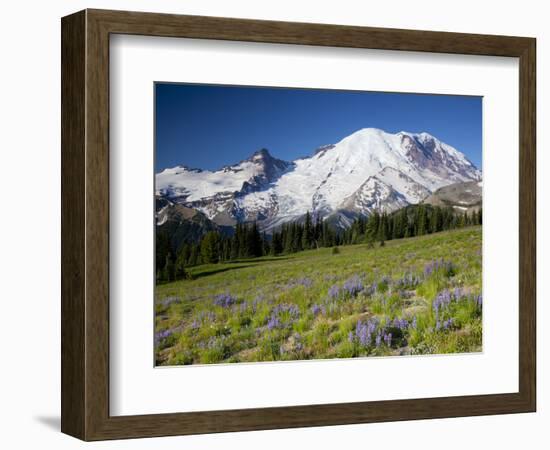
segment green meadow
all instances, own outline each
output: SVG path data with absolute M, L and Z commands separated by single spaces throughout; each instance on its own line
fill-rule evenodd
M 387 241 L 384 246 L 354 245 L 306 251 L 274 257 L 265 257 L 192 267 L 188 269 L 190 279 L 157 285 L 155 295 L 155 348 L 157 365 L 172 365 L 268 361 L 477 352 L 482 350 L 482 260 L 481 255 L 482 227 L 476 226 L 411 238 Z

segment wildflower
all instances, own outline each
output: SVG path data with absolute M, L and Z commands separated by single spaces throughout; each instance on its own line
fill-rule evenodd
M 268 321 L 267 326 L 268 329 L 271 330 L 275 329 L 280 327 L 281 323 L 277 316 L 273 315 L 272 315 Z
M 226 308 L 236 303 L 236 298 L 230 294 L 226 293 L 227 294 L 219 294 L 215 296 L 214 300 L 214 304 L 218 306 L 224 307 Z
M 346 281 L 343 286 L 343 290 L 351 297 L 355 297 L 356 296 L 362 291 L 364 287 L 363 283 L 360 278 L 356 275 Z
M 315 304 L 311 306 L 311 311 L 314 316 L 316 316 L 319 314 L 323 314 L 323 316 L 326 312 L 325 308 L 323 305 Z
M 379 331 L 378 333 L 375 340 L 375 344 L 377 348 L 381 346 L 382 338 L 381 334 L 380 333 Z
M 363 322 L 359 320 L 356 325 L 356 335 L 358 340 L 361 345 L 365 346 L 369 344 L 370 343 L 368 337 L 367 326 Z
M 456 287 L 454 290 L 453 295 L 455 301 L 457 301 L 461 298 L 463 293 L 462 294 L 462 289 L 460 287 Z
M 161 344 L 173 334 L 173 331 L 168 329 L 169 330 L 164 330 L 160 331 L 155 334 L 155 345 L 159 345 Z
M 403 330 L 407 329 L 409 325 L 408 321 L 405 319 L 400 319 L 396 318 L 393 322 L 393 327 L 398 329 Z
M 443 328 L 444 330 L 448 330 L 452 325 L 453 324 L 453 320 L 452 318 L 448 318 L 450 319 L 444 321 L 443 324 Z
M 300 314 L 299 308 L 295 305 L 282 304 L 278 304 L 272 309 L 270 317 L 267 324 L 267 329 L 272 330 L 278 328 L 282 328 L 288 325 L 290 325 L 298 319 Z
M 389 333 L 384 335 L 384 341 L 385 343 L 388 347 L 391 346 L 392 338 L 392 333 Z
M 340 287 L 336 284 L 329 288 L 328 295 L 330 299 L 335 299 L 339 297 L 340 293 Z
M 437 295 L 433 302 L 433 308 L 437 316 L 440 310 L 444 308 L 450 304 L 451 300 L 451 296 L 450 292 L 446 289 L 445 289 Z
M 424 277 L 428 277 L 437 271 L 441 270 L 448 275 L 453 270 L 453 266 L 451 262 L 445 261 L 442 258 L 431 261 L 425 265 L 424 270 Z
M 301 285 L 305 287 L 310 287 L 313 285 L 313 281 L 309 278 L 305 277 L 297 280 L 296 279 L 296 284 Z
M 407 272 L 402 278 L 398 279 L 395 283 L 396 288 L 399 289 L 410 289 L 415 288 L 419 283 L 420 285 L 420 278 L 410 272 Z
M 351 332 L 348 335 L 348 340 L 351 342 L 358 342 L 362 346 L 367 347 L 372 344 L 372 336 L 375 332 L 379 324 L 378 320 L 373 318 L 368 320 L 365 322 L 359 320 L 356 325 L 355 329 L 355 333 Z

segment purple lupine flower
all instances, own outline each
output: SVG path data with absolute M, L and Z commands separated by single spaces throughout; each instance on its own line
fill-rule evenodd
M 393 327 L 402 330 L 404 330 L 408 328 L 409 324 L 407 320 L 403 318 L 404 319 L 400 319 L 396 318 L 393 322 Z
M 444 261 L 442 258 L 431 261 L 425 265 L 424 270 L 424 277 L 428 277 L 440 269 L 448 273 L 453 269 L 453 264 L 449 261 Z
M 454 290 L 453 295 L 455 301 L 458 301 L 463 295 L 462 289 L 460 287 L 456 287 Z
M 370 335 L 374 334 L 375 331 L 379 324 L 378 319 L 374 318 L 371 318 L 367 323 L 367 330 Z
M 437 316 L 439 312 L 443 308 L 447 307 L 450 303 L 452 298 L 450 292 L 446 289 L 442 291 L 436 296 L 436 297 L 433 302 L 433 308 L 436 314 Z
M 280 321 L 276 315 L 272 315 L 269 319 L 267 323 L 267 328 L 270 330 L 272 330 L 280 327 L 281 324 Z
M 214 299 L 214 303 L 215 305 L 227 308 L 236 303 L 236 298 L 228 293 L 224 293 L 226 294 L 220 294 L 216 295 Z
M 359 277 L 359 276 L 355 275 L 346 281 L 343 286 L 343 290 L 351 297 L 355 297 L 356 296 L 362 291 L 364 287 L 363 283 Z
M 418 317 L 414 316 L 411 326 L 415 331 L 417 328 L 417 318 Z
M 452 318 L 448 318 L 450 319 L 444 321 L 443 324 L 443 328 L 444 330 L 448 330 L 452 325 L 453 324 L 453 320 Z
M 436 321 L 435 330 L 438 331 L 439 331 L 441 327 L 440 321 L 438 320 Z
M 435 268 L 435 262 L 433 261 L 431 261 L 425 265 L 424 270 L 424 276 L 427 277 L 428 277 L 434 272 Z
M 408 289 L 415 288 L 420 282 L 420 278 L 410 272 L 409 272 L 402 276 L 404 277 L 398 279 L 395 283 L 395 285 L 397 289 Z
M 376 283 L 375 281 L 375 290 L 378 291 L 384 292 L 389 286 L 391 284 L 391 280 L 388 276 L 384 276 Z
M 299 317 L 300 313 L 299 309 L 296 305 L 282 304 L 278 304 L 272 309 L 270 318 L 268 321 L 267 326 L 269 330 L 277 328 L 282 328 L 286 326 L 290 325 L 296 321 Z
M 306 277 L 296 280 L 296 283 L 305 287 L 310 287 L 313 285 L 313 281 L 309 278 Z
M 339 286 L 335 284 L 329 288 L 328 295 L 330 299 L 336 299 L 339 297 L 340 293 L 340 288 Z
M 325 306 L 317 304 L 313 304 L 311 308 L 311 313 L 312 311 L 313 316 L 317 316 L 318 314 L 322 314 L 324 315 L 326 311 L 325 308 Z
M 362 346 L 367 347 L 371 345 L 372 341 L 372 336 L 376 330 L 379 322 L 375 319 L 370 319 L 365 322 L 359 320 L 356 324 L 355 333 L 350 332 L 347 339 L 351 342 L 358 342 Z
M 173 334 L 173 331 L 169 329 L 165 330 L 163 330 L 156 333 L 155 336 L 155 345 L 159 345 L 161 344 L 168 338 Z
M 384 335 L 384 341 L 385 343 L 388 347 L 391 346 L 392 338 L 392 333 L 389 333 Z
M 382 336 L 379 331 L 378 333 L 375 340 L 375 344 L 377 348 L 381 346 L 382 338 Z
M 479 294 L 476 299 L 477 306 L 480 308 L 481 308 L 483 303 L 482 294 Z
M 359 320 L 356 325 L 356 335 L 358 340 L 361 345 L 366 346 L 370 343 L 368 339 L 368 334 L 367 325 L 365 324 L 360 320 Z

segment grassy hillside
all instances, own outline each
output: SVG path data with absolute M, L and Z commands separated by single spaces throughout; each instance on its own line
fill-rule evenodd
M 276 257 L 267 257 L 221 264 L 197 266 L 190 270 L 193 279 L 158 286 L 156 290 L 156 357 L 158 365 L 198 364 L 224 362 L 289 360 L 480 351 L 482 342 L 481 251 L 481 227 L 471 227 L 414 238 L 388 241 L 384 247 L 369 249 L 366 245 L 342 246 L 336 254 L 329 248 Z

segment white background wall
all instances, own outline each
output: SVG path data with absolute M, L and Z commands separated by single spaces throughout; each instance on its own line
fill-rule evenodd
M 148 439 L 90 444 L 97 448 L 240 448 L 307 448 L 330 449 L 347 447 L 374 448 L 400 447 L 425 449 L 526 448 L 550 442 L 547 428 L 550 418 L 550 392 L 547 388 L 550 334 L 544 328 L 550 284 L 544 278 L 550 267 L 550 243 L 545 229 L 550 228 L 550 211 L 543 208 L 550 193 L 550 178 L 544 176 L 550 167 L 550 156 L 543 150 L 550 146 L 550 133 L 545 125 L 550 119 L 550 36 L 544 2 L 532 0 L 514 1 L 469 1 L 451 2 L 420 0 L 374 2 L 345 0 L 333 1 L 282 0 L 265 2 L 240 0 L 139 1 L 119 0 L 28 1 L 4 2 L 0 17 L 1 48 L 0 89 L 0 146 L 2 159 L 0 182 L 2 213 L 0 224 L 0 336 L 2 363 L 0 375 L 1 446 L 9 449 L 33 447 L 64 449 L 82 448 L 85 444 L 59 433 L 60 394 L 60 17 L 86 7 L 136 10 L 207 15 L 480 33 L 533 36 L 538 38 L 538 244 L 538 413 L 532 414 L 347 426 L 186 437 Z

